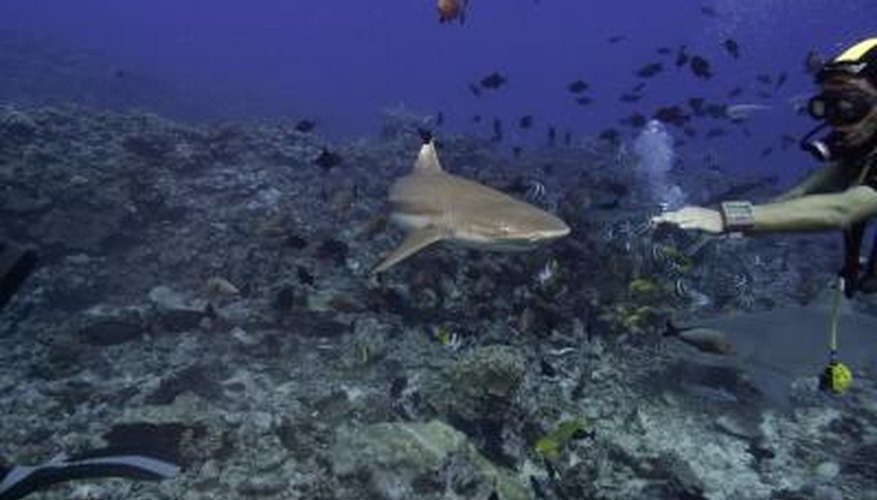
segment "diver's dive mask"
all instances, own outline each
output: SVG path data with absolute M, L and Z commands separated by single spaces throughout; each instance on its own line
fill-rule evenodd
M 851 148 L 844 144 L 843 133 L 833 131 L 820 139 L 813 139 L 817 134 L 829 126 L 840 126 L 856 124 L 865 119 L 877 105 L 877 98 L 866 93 L 846 90 L 842 92 L 830 91 L 823 92 L 810 99 L 808 103 L 808 112 L 810 116 L 823 122 L 808 133 L 801 141 L 800 145 L 803 150 L 807 151 L 821 162 L 833 161 L 843 156 L 859 154 L 859 148 Z
M 841 92 L 823 92 L 811 98 L 808 102 L 808 112 L 813 119 L 823 120 L 832 125 L 840 126 L 858 123 L 868 115 L 877 104 L 877 98 L 864 92 L 848 91 Z

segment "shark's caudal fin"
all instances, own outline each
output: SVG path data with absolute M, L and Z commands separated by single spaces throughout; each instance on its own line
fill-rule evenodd
M 415 171 L 424 172 L 442 172 L 443 170 L 438 158 L 434 140 L 430 139 L 429 141 L 424 143 L 421 148 L 414 167 Z
M 446 230 L 432 226 L 412 231 L 406 239 L 383 260 L 377 267 L 372 270 L 372 274 L 380 273 L 424 248 L 443 239 L 446 234 Z

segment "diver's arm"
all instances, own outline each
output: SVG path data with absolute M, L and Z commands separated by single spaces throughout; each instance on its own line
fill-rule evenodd
M 772 202 L 779 202 L 794 199 L 803 196 L 827 190 L 839 184 L 843 177 L 842 171 L 838 164 L 831 163 L 814 171 L 797 185 L 773 199 Z
M 785 201 L 753 206 L 752 213 L 754 224 L 747 232 L 795 232 L 818 231 L 847 228 L 852 224 L 877 215 L 877 190 L 866 186 L 858 186 L 840 193 L 807 195 Z

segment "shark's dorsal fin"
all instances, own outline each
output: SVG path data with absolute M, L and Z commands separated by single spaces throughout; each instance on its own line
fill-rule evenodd
M 427 246 L 439 241 L 446 237 L 447 233 L 445 229 L 434 226 L 431 226 L 416 230 L 410 233 L 405 240 L 386 257 L 377 267 L 372 270 L 372 274 L 376 274 L 384 271 L 390 267 L 414 254 Z
M 419 172 L 442 172 L 443 170 L 439 161 L 435 145 L 435 141 L 431 139 L 423 144 L 417 158 L 414 169 Z

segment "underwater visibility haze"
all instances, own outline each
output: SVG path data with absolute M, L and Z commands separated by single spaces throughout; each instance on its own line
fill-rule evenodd
M 213 1 L 5 0 L 0 3 L 0 500 L 20 499 L 537 499 L 877 499 L 877 232 L 866 223 L 877 216 L 877 8 L 872 0 L 630 0 L 433 0 Z

